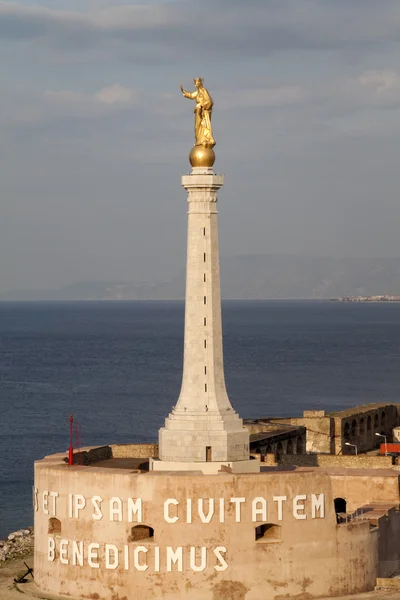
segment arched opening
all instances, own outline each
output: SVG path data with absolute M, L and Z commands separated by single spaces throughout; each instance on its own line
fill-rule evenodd
M 367 419 L 367 432 L 370 432 L 371 431 L 372 419 L 370 414 Z
M 360 435 L 364 435 L 365 431 L 365 423 L 364 418 L 361 418 L 360 421 Z
M 292 454 L 294 453 L 293 448 L 293 443 L 291 439 L 289 439 L 287 445 L 287 454 Z
M 346 422 L 344 426 L 344 429 L 343 436 L 346 441 L 350 438 L 350 426 L 348 422 Z
M 278 525 L 269 523 L 267 524 L 263 524 L 255 527 L 255 540 L 257 541 L 261 540 L 265 542 L 274 542 L 281 541 L 281 527 Z
M 354 419 L 351 424 L 351 436 L 354 437 L 357 435 L 357 421 Z
M 274 452 L 273 451 L 271 445 L 268 445 L 266 449 L 266 454 L 270 454 Z
M 283 454 L 283 447 L 281 442 L 280 441 L 277 445 L 276 450 L 276 459 L 279 461 L 281 458 Z
M 374 428 L 377 429 L 378 429 L 379 425 L 379 418 L 377 412 L 374 417 Z
M 384 411 L 381 414 L 381 425 L 382 429 L 385 429 L 386 421 L 386 415 Z
M 299 437 L 297 438 L 296 449 L 296 453 L 299 454 L 303 454 L 303 441 L 301 437 Z
M 346 513 L 347 507 L 347 503 L 345 499 L 340 497 L 338 497 L 334 499 L 335 512 L 338 513 Z
M 130 534 L 128 538 L 128 542 L 134 542 L 142 540 L 148 540 L 154 538 L 154 529 L 148 526 L 144 525 L 138 525 L 131 528 Z
M 334 499 L 334 504 L 337 522 L 339 523 L 343 521 L 346 517 L 347 507 L 347 503 L 345 499 L 340 497 L 338 497 Z
M 60 534 L 61 532 L 61 522 L 58 518 L 53 517 L 49 519 L 48 524 L 48 533 L 51 534 Z

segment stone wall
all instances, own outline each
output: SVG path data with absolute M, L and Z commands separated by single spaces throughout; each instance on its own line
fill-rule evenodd
M 280 423 L 276 423 L 265 420 L 260 419 L 252 420 L 246 419 L 244 421 L 244 425 L 248 430 L 250 434 L 267 433 L 275 433 L 279 434 L 283 431 L 287 431 L 289 428 L 285 426 L 283 428 Z
M 318 454 L 310 454 L 306 455 L 282 455 L 279 460 L 279 464 L 286 466 L 290 465 L 299 466 L 310 466 L 353 469 L 386 469 L 392 467 L 392 457 L 388 456 L 352 455 L 340 455 Z
M 331 414 L 335 422 L 335 453 L 342 452 L 346 454 L 350 454 L 354 452 L 354 448 L 344 445 L 346 441 L 356 445 L 359 452 L 371 450 L 379 447 L 384 442 L 384 438 L 376 435 L 376 433 L 382 434 L 386 436 L 388 442 L 392 441 L 392 431 L 399 422 L 398 410 L 396 405 L 380 404 L 373 404 L 357 407 Z
M 278 466 L 278 465 L 275 454 L 265 454 L 265 455 L 250 453 L 250 457 L 255 459 L 258 460 L 261 464 L 261 466 Z
M 333 423 L 331 417 L 321 416 L 321 411 L 316 411 L 318 416 L 297 417 L 299 418 L 293 417 L 285 419 L 276 419 L 281 423 L 287 423 L 293 426 L 302 427 L 306 427 L 306 452 L 319 452 L 330 453 L 334 451 L 333 439 L 334 437 Z M 304 411 L 310 413 L 314 411 Z
M 400 511 L 393 508 L 387 511 L 388 512 L 386 517 L 379 519 L 379 552 L 380 558 L 379 577 L 390 577 L 400 570 L 400 546 L 399 542 L 400 536 Z
M 369 470 L 365 471 L 347 470 L 348 471 L 329 472 L 334 498 L 340 498 L 346 500 L 346 513 L 352 513 L 365 505 L 375 503 L 386 503 L 390 506 L 399 505 L 399 473 L 395 471 L 391 473 L 380 470 Z
M 376 577 L 372 583 L 370 576 L 370 572 L 379 572 L 379 556 L 378 545 L 379 535 L 376 529 L 371 531 L 369 522 L 362 521 L 337 526 L 338 538 L 338 543 L 337 547 L 338 559 L 336 566 L 338 579 L 345 590 L 342 594 L 355 594 L 351 591 L 353 578 L 358 579 L 358 584 L 365 589 L 375 589 Z M 366 547 L 359 554 L 357 558 L 357 566 L 353 560 L 344 561 L 339 558 L 344 555 L 351 556 L 353 544 L 359 548 L 363 541 L 367 543 Z M 323 556 L 321 556 L 321 568 L 324 572 L 323 560 Z M 309 552 L 305 545 L 305 553 Z M 337 594 L 330 594 L 334 596 Z
M 112 458 L 112 451 L 110 446 L 103 446 L 101 447 L 89 447 L 81 449 L 73 453 L 73 464 L 88 465 Z M 65 457 L 63 461 L 68 462 L 68 457 Z
M 158 458 L 158 443 L 147 443 L 145 444 L 120 444 L 98 447 L 87 447 L 74 452 L 73 457 L 73 465 L 89 465 L 113 458 Z M 63 461 L 68 462 L 68 457 L 65 457 Z
M 116 444 L 111 446 L 112 452 L 112 458 L 158 458 L 158 443 L 147 443 L 145 444 Z

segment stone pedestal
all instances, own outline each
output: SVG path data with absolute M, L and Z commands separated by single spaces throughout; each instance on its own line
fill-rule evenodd
M 160 460 L 172 463 L 247 461 L 249 457 L 249 434 L 242 421 L 230 404 L 225 385 L 223 361 L 219 261 L 217 213 L 217 193 L 224 183 L 223 176 L 214 174 L 212 168 L 193 168 L 191 175 L 182 176 L 182 185 L 188 192 L 188 224 L 184 358 L 182 386 L 178 401 L 159 432 Z

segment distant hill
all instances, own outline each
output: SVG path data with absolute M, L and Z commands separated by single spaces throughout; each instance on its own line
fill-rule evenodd
M 325 299 L 345 296 L 391 294 L 400 294 L 400 258 L 337 258 L 282 255 L 247 255 L 234 257 L 222 257 L 221 262 L 221 275 L 222 297 L 232 299 L 308 298 L 313 299 Z M 11 291 L 0 295 L 0 300 L 6 301 L 49 300 L 67 301 L 72 300 L 137 300 L 180 299 L 184 298 L 185 282 L 185 273 L 183 271 L 163 281 L 118 282 L 81 282 L 65 286 L 58 290 L 29 290 Z
M 224 261 L 222 273 L 222 293 L 225 298 L 251 298 L 255 299 L 272 298 L 304 298 L 325 299 L 351 295 L 400 294 L 400 258 L 342 258 L 278 255 L 258 256 L 241 256 Z
M 0 301 L 79 301 L 102 300 L 106 301 L 129 300 L 138 300 L 151 299 L 153 288 L 155 284 L 151 282 L 119 282 L 112 281 L 108 282 L 80 282 L 68 285 L 56 290 L 20 290 L 7 292 L 0 295 Z

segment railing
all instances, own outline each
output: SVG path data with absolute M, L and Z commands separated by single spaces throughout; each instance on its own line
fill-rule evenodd
M 365 520 L 365 512 L 363 508 L 358 508 L 355 512 L 351 513 L 337 513 L 337 523 L 340 524 L 353 522 L 357 521 L 361 521 Z

